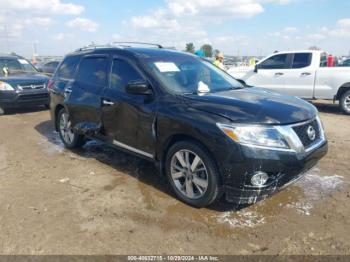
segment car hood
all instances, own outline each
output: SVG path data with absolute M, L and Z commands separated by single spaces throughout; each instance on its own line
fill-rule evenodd
M 22 74 L 16 74 L 10 75 L 6 77 L 2 76 L 0 76 L 0 81 L 6 82 L 11 85 L 15 86 L 18 84 L 29 84 L 42 83 L 47 82 L 49 78 L 46 76 L 38 73 L 36 74 L 32 74 L 24 73 Z
M 317 109 L 312 105 L 305 101 L 295 97 L 283 95 L 260 88 L 242 88 L 244 89 L 239 89 L 213 93 L 208 93 L 201 95 L 188 95 L 184 96 L 185 103 L 190 107 L 207 112 L 222 116 L 234 122 L 256 124 L 290 124 L 308 120 L 317 116 Z

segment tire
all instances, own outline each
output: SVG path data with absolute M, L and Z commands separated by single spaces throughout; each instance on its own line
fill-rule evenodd
M 84 137 L 85 136 L 74 133 L 70 125 L 69 114 L 63 107 L 59 112 L 58 115 L 57 120 L 57 124 L 60 138 L 64 144 L 68 149 L 72 149 L 81 147 L 84 143 Z
M 165 164 L 166 175 L 171 188 L 177 197 L 179 199 L 189 205 L 199 208 L 208 206 L 215 201 L 221 196 L 222 190 L 220 186 L 219 173 L 216 164 L 206 149 L 198 143 L 190 141 L 183 141 L 175 144 L 170 148 L 167 154 Z
M 340 99 L 339 104 L 341 109 L 345 114 L 350 115 L 350 90 L 348 90 L 348 91 L 344 93 Z
M 5 112 L 3 108 L 1 106 L 0 108 L 0 116 L 5 114 Z

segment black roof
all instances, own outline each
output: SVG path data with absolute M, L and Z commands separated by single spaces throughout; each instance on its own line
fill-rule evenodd
M 138 56 L 147 56 L 151 57 L 166 56 L 174 56 L 187 54 L 189 54 L 184 52 L 170 49 L 158 48 L 159 49 L 153 48 L 126 48 L 124 49 Z
M 191 54 L 184 52 L 171 49 L 159 48 L 151 48 L 129 47 L 113 47 L 108 46 L 104 47 L 98 47 L 94 48 L 94 47 L 77 50 L 73 53 L 69 55 L 86 54 L 90 54 L 113 53 L 117 53 L 126 55 L 133 56 L 140 58 L 156 57 L 160 57 L 164 58 L 168 56 L 171 57 L 178 56 L 191 55 Z

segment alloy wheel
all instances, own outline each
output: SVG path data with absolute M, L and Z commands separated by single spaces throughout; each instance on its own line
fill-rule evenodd
M 345 106 L 348 111 L 350 112 L 350 95 L 346 97 L 344 103 Z
M 73 143 L 74 139 L 74 135 L 75 137 L 71 124 L 71 122 L 67 113 L 62 113 L 61 115 L 59 129 L 60 127 L 60 132 L 63 139 L 65 143 L 69 145 Z
M 174 154 L 171 160 L 171 177 L 177 189 L 181 194 L 190 199 L 197 199 L 202 197 L 206 193 L 208 186 L 208 174 L 207 169 L 202 159 L 198 155 L 191 151 L 187 150 L 180 150 Z

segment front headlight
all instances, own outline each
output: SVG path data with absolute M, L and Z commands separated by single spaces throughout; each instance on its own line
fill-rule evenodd
M 267 148 L 291 149 L 284 137 L 276 127 L 270 126 L 250 125 L 246 125 L 222 124 L 218 123 L 217 125 L 223 132 L 226 135 L 234 141 L 241 144 L 249 146 Z
M 14 89 L 10 84 L 6 83 L 7 82 L 0 81 L 0 91 L 14 91 Z

